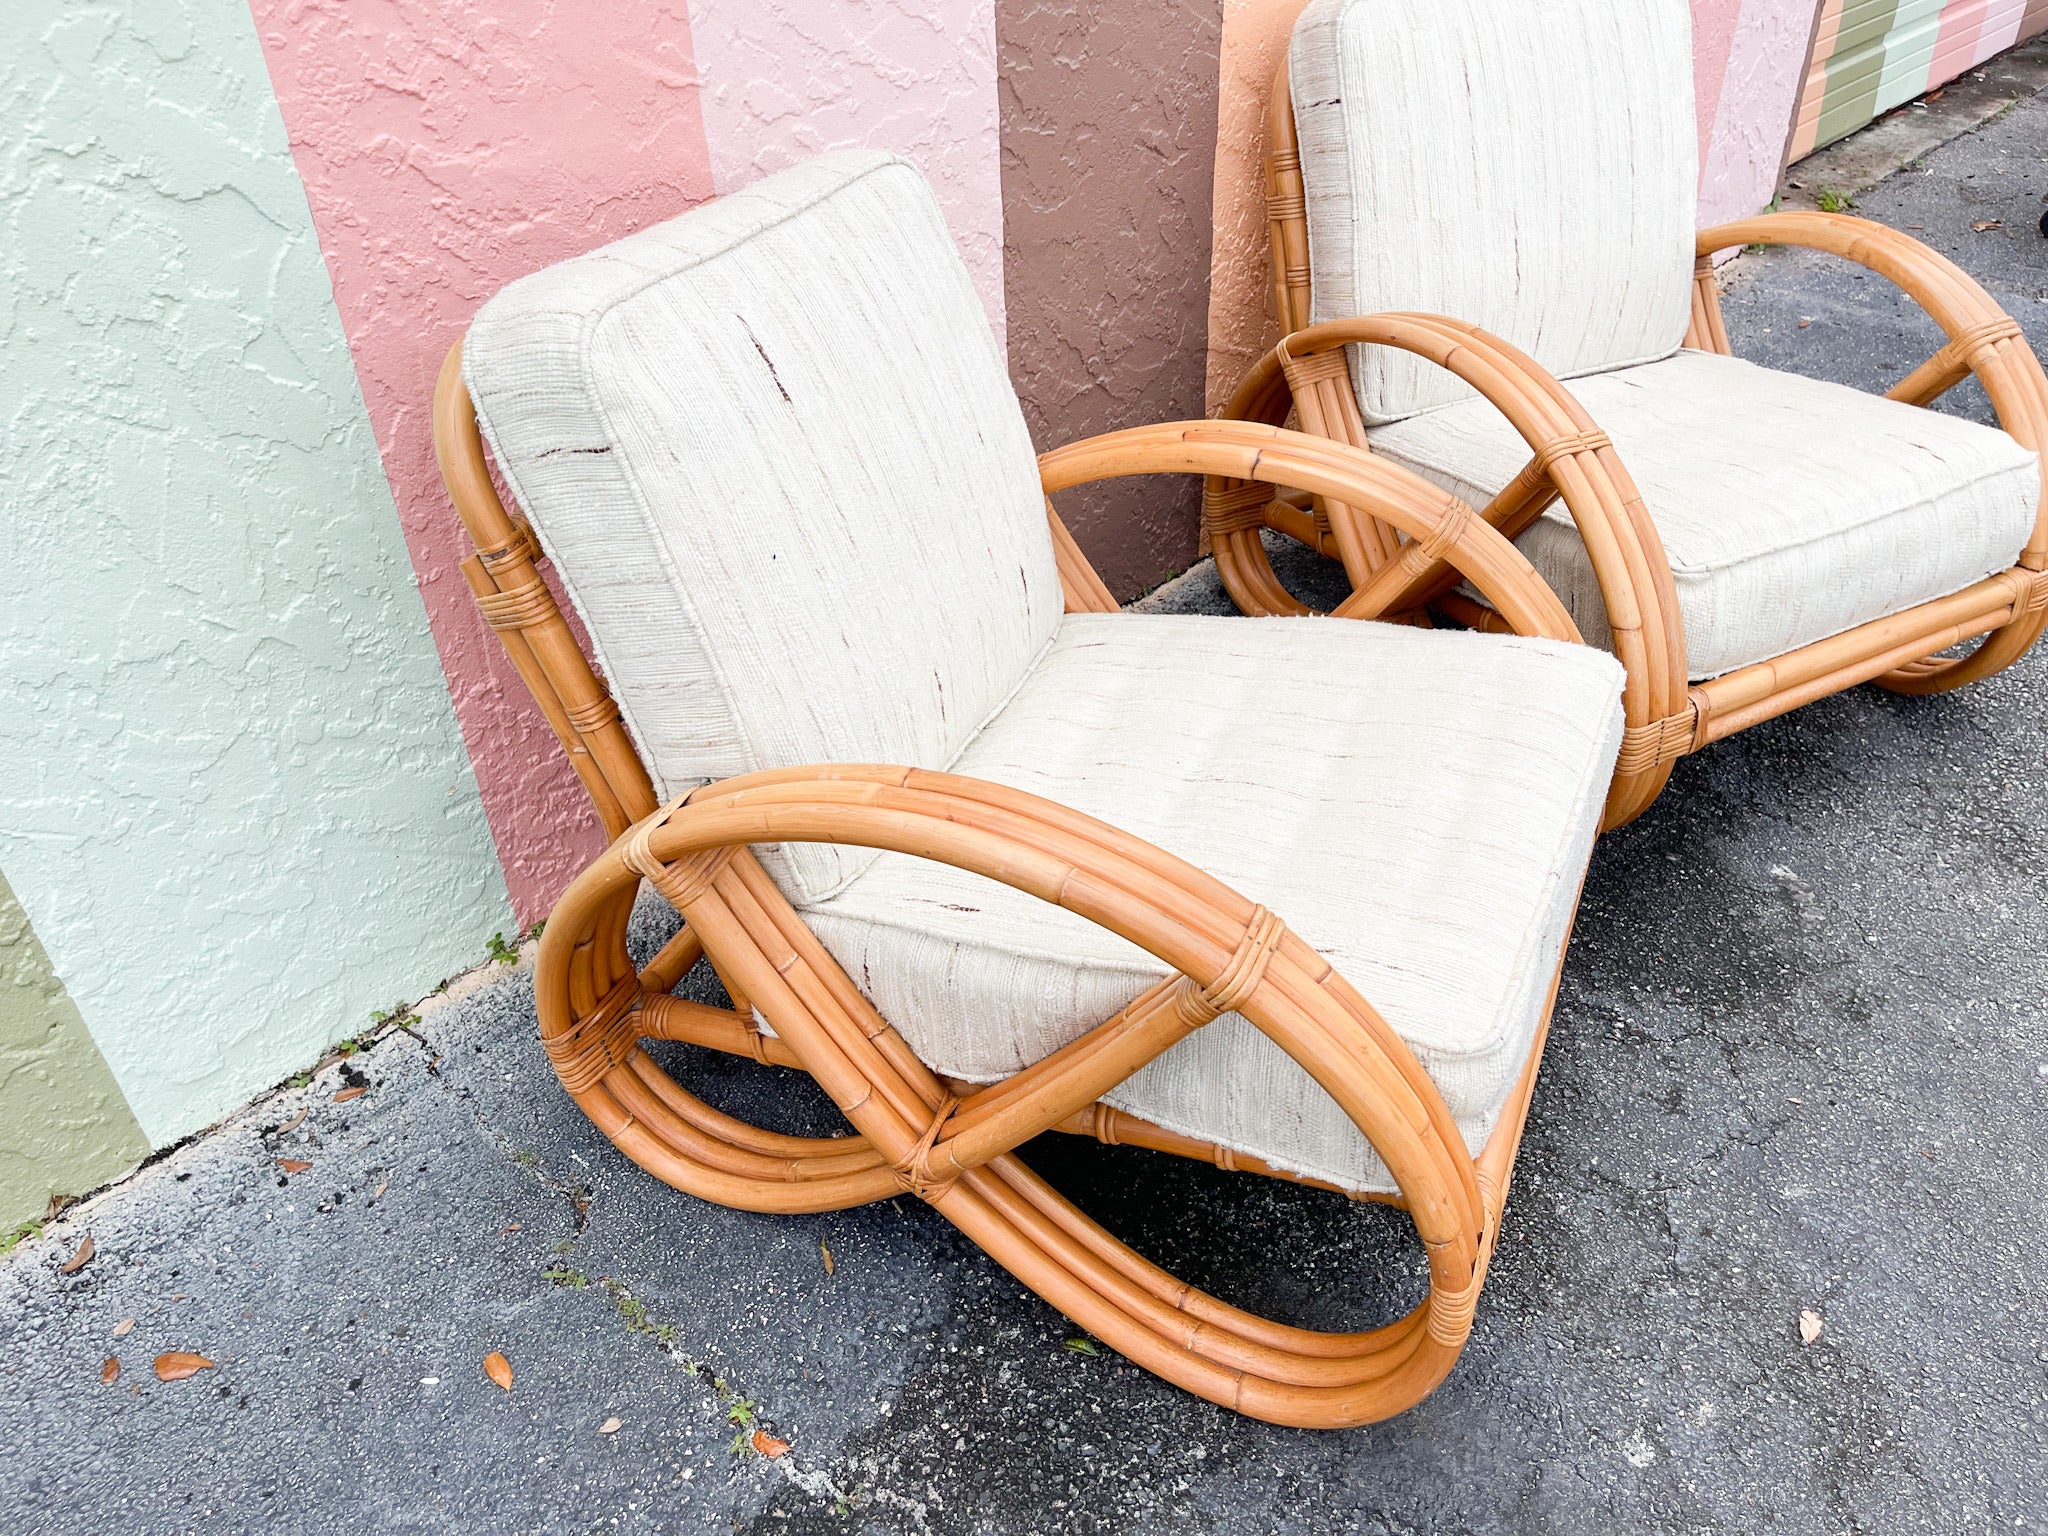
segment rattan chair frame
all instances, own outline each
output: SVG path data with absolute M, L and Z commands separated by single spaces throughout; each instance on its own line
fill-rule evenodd
M 1496 1128 L 1474 1158 L 1425 1069 L 1369 1002 L 1273 914 L 1147 842 L 1040 798 L 987 782 L 899 766 L 829 765 L 759 773 L 711 784 L 661 806 L 616 708 L 542 576 L 542 546 L 495 492 L 456 345 L 442 370 L 433 411 L 443 481 L 477 549 L 461 569 L 576 769 L 612 842 L 553 906 L 538 951 L 536 990 L 541 1042 L 565 1089 L 626 1156 L 673 1187 L 727 1206 L 762 1212 L 822 1212 L 912 1193 L 930 1203 L 1040 1297 L 1137 1364 L 1192 1392 L 1257 1418 L 1306 1428 L 1357 1425 L 1397 1414 L 1435 1388 L 1461 1353 L 1488 1267 L 1557 991 L 1554 972 L 1540 1027 Z M 1139 1256 L 1029 1171 L 1015 1149 L 1049 1129 L 1150 1148 L 1304 1183 L 1316 1182 L 1143 1121 L 1098 1101 L 1162 1050 L 1229 1010 L 1242 1014 L 1311 1072 L 1376 1148 L 1400 1189 L 1385 1200 L 1407 1210 L 1429 1261 L 1429 1296 L 1396 1322 L 1354 1333 L 1317 1332 L 1269 1321 L 1202 1293 Z M 748 844 L 827 841 L 898 851 L 972 870 L 1082 915 L 1148 950 L 1174 972 L 1089 1033 L 1009 1079 L 983 1087 L 936 1077 L 865 999 L 765 873 Z M 1175 472 L 1292 488 L 1377 517 L 1466 576 L 1520 633 L 1578 641 L 1570 616 L 1515 547 L 1463 503 L 1389 463 L 1322 439 L 1253 422 L 1181 422 L 1114 433 L 1043 454 L 1040 465 L 1067 612 L 1114 612 L 1118 606 L 1052 510 L 1052 494 L 1096 479 Z M 850 1122 L 850 1134 L 818 1138 L 773 1134 L 716 1111 L 663 1071 L 641 1047 L 646 1040 L 682 1041 L 810 1073 Z M 684 918 L 682 929 L 637 972 L 626 950 L 627 921 L 644 877 Z M 672 989 L 703 958 L 731 993 L 731 1009 L 682 1000 Z
M 1966 588 L 1705 681 L 1690 683 L 1676 590 L 1654 521 L 1612 443 L 1564 385 L 1509 343 L 1452 317 L 1399 312 L 1313 323 L 1305 190 L 1285 62 L 1269 96 L 1264 167 L 1274 305 L 1285 337 L 1250 369 L 1221 411 L 1223 418 L 1282 423 L 1362 449 L 1369 446 L 1345 360 L 1352 345 L 1384 346 L 1412 352 L 1456 374 L 1505 415 L 1531 449 L 1531 460 L 1479 515 L 1512 539 L 1561 500 L 1586 544 L 1627 676 L 1625 743 L 1605 814 L 1608 828 L 1638 816 L 1664 788 L 1676 759 L 1751 726 L 1865 681 L 1911 695 L 1940 693 L 1997 673 L 2027 652 L 2048 623 L 2048 462 L 2033 532 L 2015 564 Z M 1944 256 L 1892 228 L 1841 214 L 1784 211 L 1726 223 L 1698 233 L 1687 347 L 1731 354 L 1714 275 L 1714 254 L 1740 245 L 1797 245 L 1842 258 L 1892 281 L 1939 325 L 1948 340 L 1886 394 L 1923 408 L 1971 375 L 1980 381 L 2005 432 L 2037 454 L 2048 439 L 2048 380 L 2019 327 L 1979 284 Z M 1427 608 L 1479 629 L 1506 628 L 1498 615 L 1458 591 L 1456 573 L 1420 552 L 1383 521 L 1324 499 L 1264 496 L 1246 482 L 1213 476 L 1204 488 L 1204 532 L 1226 589 L 1246 614 L 1308 612 L 1277 580 L 1260 535 L 1269 528 L 1343 562 L 1354 592 L 1334 611 L 1341 616 L 1422 621 Z M 1940 654 L 1974 640 L 1965 655 Z

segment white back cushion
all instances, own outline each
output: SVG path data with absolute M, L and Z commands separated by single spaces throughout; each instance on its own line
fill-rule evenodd
M 943 769 L 1019 683 L 1060 622 L 1062 599 L 1031 442 L 979 301 L 923 177 L 909 162 L 868 151 L 825 155 L 678 218 L 514 283 L 481 309 L 465 342 L 465 374 L 488 440 L 579 610 L 624 717 L 663 797 L 739 772 L 823 762 L 882 762 Z M 763 851 L 773 873 L 800 899 L 820 899 L 868 865 L 869 851 L 810 845 Z
M 1679 347 L 1689 317 L 1697 164 L 1688 0 L 1312 0 L 1294 29 L 1288 64 L 1306 191 L 1315 321 L 1396 309 L 1445 313 L 1502 335 L 1562 378 L 1665 357 Z M 1353 346 L 1351 372 L 1366 421 L 1380 424 L 1472 394 L 1457 378 L 1407 353 Z

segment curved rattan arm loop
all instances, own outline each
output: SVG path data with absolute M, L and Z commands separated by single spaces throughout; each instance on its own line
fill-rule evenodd
M 1276 423 L 1323 391 L 1320 426 L 1342 440 L 1365 441 L 1342 365 L 1345 349 L 1354 345 L 1387 345 L 1425 358 L 1464 380 L 1503 413 L 1531 448 L 1531 461 L 1481 514 L 1512 539 L 1536 519 L 1553 493 L 1565 503 L 1587 548 L 1608 615 L 1615 653 L 1627 671 L 1623 705 L 1631 735 L 1610 793 L 1604 825 L 1618 826 L 1643 810 L 1662 788 L 1681 740 L 1689 744 L 1692 719 L 1682 623 L 1668 557 L 1620 454 L 1568 390 L 1525 353 L 1481 328 L 1448 317 L 1419 313 L 1388 313 L 1323 322 L 1288 335 L 1246 373 L 1223 410 L 1226 419 Z M 1254 526 L 1240 531 L 1210 522 L 1218 571 L 1241 610 L 1252 613 L 1304 612 L 1274 576 Z M 1350 617 L 1366 599 L 1375 613 L 1429 601 L 1456 583 L 1448 569 L 1372 573 L 1367 587 L 1357 584 L 1359 561 L 1346 554 L 1357 591 L 1336 611 Z M 1212 479 L 1205 495 L 1205 513 L 1229 487 Z
M 1258 1322 L 1179 1286 L 1162 1314 L 1151 1269 L 1119 1246 L 1111 1259 L 1128 1280 L 1090 1279 L 1123 1299 L 1107 1312 L 1102 1296 L 1063 1290 L 1032 1245 L 1053 1245 L 1075 1266 L 1093 1263 L 1044 1226 L 1047 1194 L 1007 1152 L 914 1188 L 1061 1308 L 1140 1360 L 1166 1336 L 1180 1337 L 1172 1374 L 1194 1390 L 1296 1423 L 1379 1415 L 1382 1407 L 1357 1408 L 1419 1358 L 1432 1376 L 1447 1368 L 1466 1334 L 1495 1214 L 1447 1106 L 1411 1051 L 1318 954 L 1229 887 L 1137 838 L 1055 804 L 999 785 L 918 770 L 854 765 L 765 772 L 706 787 L 614 843 L 563 895 L 543 936 L 536 981 L 545 1039 L 575 1026 L 574 970 L 593 924 L 650 872 L 723 968 L 729 967 L 791 1050 L 890 1167 L 915 1168 L 955 1101 L 894 1037 L 743 848 L 749 843 L 824 841 L 887 849 L 954 864 L 1073 911 L 1140 945 L 1190 981 L 1204 1011 L 1234 1008 L 1302 1064 L 1368 1137 L 1399 1186 L 1431 1262 L 1431 1299 L 1404 1321 L 1360 1335 L 1324 1335 Z M 1246 1397 L 1256 1377 L 1289 1384 L 1287 1406 L 1254 1407 Z M 1156 1299 L 1123 1291 L 1139 1281 Z
M 1948 340 L 1933 356 L 1887 392 L 1889 398 L 1924 406 L 1972 373 L 1979 379 L 2004 431 L 2039 455 L 2048 441 L 2048 377 L 2018 326 L 1982 286 L 1946 257 L 1902 232 L 1853 216 L 1812 211 L 1787 211 L 1739 220 L 1701 231 L 1696 240 L 1703 267 L 1713 252 L 1744 244 L 1792 245 L 1820 251 L 1864 267 L 1894 283 L 1941 327 Z M 1897 691 L 1920 694 L 1945 691 L 1996 673 L 2029 649 L 2048 623 L 2048 608 L 2015 604 L 2015 616 L 1964 657 L 1927 657 L 1876 680 Z M 2034 528 L 2017 564 L 2030 572 L 2048 571 L 2048 455 L 2043 455 L 2041 491 Z
M 1245 483 L 1293 487 L 1360 508 L 1392 525 L 1414 542 L 1419 564 L 1443 561 L 1468 577 L 1518 633 L 1575 641 L 1582 639 L 1564 607 L 1521 553 L 1463 502 L 1396 465 L 1340 443 L 1263 424 L 1229 420 L 1168 423 L 1104 434 L 1042 454 L 1038 464 L 1047 495 L 1091 481 L 1130 475 L 1185 472 Z

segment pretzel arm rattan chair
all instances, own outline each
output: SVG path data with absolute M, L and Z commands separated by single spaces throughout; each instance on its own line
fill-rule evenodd
M 1282 422 L 1380 453 L 1463 496 L 1527 552 L 1587 635 L 1625 662 L 1628 730 L 1606 816 L 1612 826 L 1639 814 L 1661 790 L 1677 756 L 1864 680 L 1909 693 L 1939 692 L 1993 674 L 2028 650 L 2048 621 L 2048 506 L 2038 453 L 2048 426 L 2048 382 L 2016 324 L 1955 264 L 1899 232 L 1838 214 L 1770 214 L 1693 234 L 1694 149 L 1686 4 L 1550 0 L 1509 8 L 1477 0 L 1312 0 L 1269 97 L 1265 175 L 1274 305 L 1285 339 L 1251 369 L 1223 410 L 1227 418 Z M 1860 264 L 1900 285 L 1949 339 L 1880 403 L 1846 388 L 1751 366 L 1731 357 L 1710 256 L 1749 243 L 1808 245 Z M 1418 620 L 1427 607 L 1477 629 L 1500 623 L 1440 562 L 1423 562 L 1393 530 L 1348 508 L 1215 480 L 1205 488 L 1205 528 L 1226 587 L 1247 614 L 1302 612 L 1274 575 L 1260 535 L 1269 528 L 1342 561 L 1354 590 L 1338 614 Z M 1982 382 L 2004 432 L 1918 411 L 1972 373 Z
M 510 288 L 486 307 L 442 370 L 433 419 L 444 480 L 477 549 L 463 570 L 582 778 L 612 841 L 549 914 L 535 976 L 542 1043 L 563 1085 L 624 1155 L 679 1190 L 748 1211 L 816 1213 L 914 1193 L 1048 1302 L 1151 1372 L 1243 1413 L 1303 1427 L 1360 1424 L 1402 1411 L 1444 1378 L 1468 1335 L 1529 1106 L 1577 893 L 1621 733 L 1620 667 L 1588 646 L 1523 555 L 1461 502 L 1383 459 L 1266 424 L 1198 421 L 1120 432 L 1034 457 L 971 287 L 915 169 L 883 155 L 830 155 Z M 1366 509 L 1469 579 L 1520 638 L 1356 625 L 1120 614 L 1048 500 L 1084 481 L 1161 472 L 1259 480 Z M 1429 1293 L 1403 1318 L 1355 1333 L 1323 1333 L 1265 1320 L 1190 1287 L 1120 1243 L 1027 1169 L 1016 1149 L 1052 1129 L 1161 1150 L 1402 1206 L 1428 1255 Z M 852 1127 L 835 1138 L 773 1134 L 712 1109 L 648 1056 L 645 1041 L 680 1041 L 810 1073 Z M 643 879 L 683 915 L 682 930 L 636 972 L 625 933 Z M 837 745 L 904 748 L 899 766 L 773 759 Z M 700 958 L 718 972 L 730 1009 L 671 995 Z M 607 676 L 585 654 L 540 569 L 547 561 L 573 597 Z M 492 484 L 482 432 L 528 517 L 510 514 Z M 981 679 L 964 662 L 970 639 L 1010 663 Z M 1377 690 L 1330 683 L 1335 675 L 1380 675 Z M 785 521 L 761 539 L 764 499 Z

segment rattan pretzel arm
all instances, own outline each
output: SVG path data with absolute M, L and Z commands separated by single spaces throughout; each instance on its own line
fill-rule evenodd
M 1565 502 L 1586 545 L 1613 630 L 1615 652 L 1627 671 L 1623 705 L 1629 734 L 1603 822 L 1612 828 L 1640 813 L 1660 792 L 1677 754 L 1666 743 L 1690 736 L 1694 718 L 1675 585 L 1657 532 L 1619 454 L 1570 392 L 1519 349 L 1475 326 L 1433 314 L 1391 313 L 1326 322 L 1289 335 L 1248 371 L 1224 409 L 1224 418 L 1274 423 L 1315 398 L 1315 429 L 1363 451 L 1365 430 L 1351 392 L 1344 353 L 1352 345 L 1383 345 L 1414 353 L 1454 373 L 1500 410 L 1531 449 L 1531 461 L 1481 514 L 1509 539 L 1529 527 L 1554 494 Z M 1227 478 L 1213 477 L 1205 484 L 1205 518 L 1220 575 L 1240 608 L 1247 613 L 1297 613 L 1306 611 L 1279 585 L 1259 537 L 1260 528 L 1288 513 L 1272 506 L 1227 517 L 1223 511 L 1249 498 Z M 1335 612 L 1344 617 L 1378 617 L 1444 598 L 1459 577 L 1443 563 L 1416 560 L 1404 542 L 1391 557 L 1370 548 L 1357 520 L 1343 521 L 1332 504 L 1332 532 L 1346 551 L 1356 590 Z M 1483 611 L 1458 610 L 1455 617 L 1490 628 L 1514 627 Z
M 817 1209 L 914 1188 L 1045 1298 L 1138 1362 L 1212 1399 L 1278 1422 L 1320 1426 L 1362 1422 L 1400 1411 L 1440 1380 L 1461 1349 L 1496 1227 L 1514 1136 L 1497 1137 L 1475 1167 L 1438 1093 L 1409 1050 L 1318 955 L 1253 904 L 1187 865 L 1103 824 L 1005 787 L 902 768 L 840 767 L 761 774 L 708 787 L 620 840 L 573 884 L 549 920 L 536 979 L 546 1038 L 580 1030 L 603 970 L 584 970 L 608 914 L 649 870 L 710 951 L 743 981 L 784 1042 L 863 1134 L 826 1169 L 829 1144 L 781 1138 L 818 1164 L 801 1183 L 769 1164 L 753 1177 L 714 1166 L 663 1117 L 665 1079 L 629 1042 L 576 1097 L 628 1154 L 684 1189 L 759 1209 Z M 1245 1015 L 1306 1067 L 1373 1141 L 1401 1186 L 1431 1262 L 1431 1298 L 1402 1321 L 1363 1333 L 1327 1335 L 1265 1322 L 1191 1290 L 1105 1234 L 1019 1164 L 1008 1148 L 1129 1072 L 1225 1006 Z M 1058 903 L 1141 944 L 1178 973 L 1089 1036 L 1104 1063 L 1091 1069 L 1072 1046 L 1030 1072 L 956 1102 L 868 1006 L 741 844 L 826 839 L 941 859 Z M 1520 1126 L 1540 1038 L 1507 1118 Z M 1149 1054 L 1127 1042 L 1150 1028 Z
M 1040 455 L 1041 480 L 1047 495 L 1091 481 L 1122 476 L 1178 472 L 1195 474 L 1266 497 L 1260 486 L 1289 486 L 1384 522 L 1407 537 L 1417 565 L 1442 561 L 1472 581 L 1517 633 L 1577 641 L 1582 639 L 1560 601 L 1515 547 L 1463 502 L 1400 467 L 1342 443 L 1257 422 L 1216 420 L 1167 423 L 1103 434 Z
M 1925 407 L 1972 373 L 1979 379 L 2004 431 L 2039 455 L 2048 441 L 2048 377 L 2017 324 L 1981 285 L 1946 257 L 1901 231 L 1851 216 L 1813 211 L 1763 214 L 1701 231 L 1697 238 L 1694 340 L 1726 354 L 1729 349 L 1712 272 L 1712 254 L 1731 247 L 1755 244 L 1792 245 L 1820 251 L 1864 267 L 1896 285 L 1940 326 L 1949 341 L 1887 393 L 1886 397 Z M 1959 658 L 1928 657 L 1910 662 L 1874 680 L 1897 691 L 1922 694 L 1946 691 L 1995 673 L 2026 652 L 2048 624 L 2048 608 L 2015 600 L 2012 618 L 1991 632 L 1970 654 Z M 2014 574 L 2048 571 L 2048 463 L 2043 464 L 2043 486 L 2033 530 Z M 2037 590 L 2037 578 L 2025 590 Z

